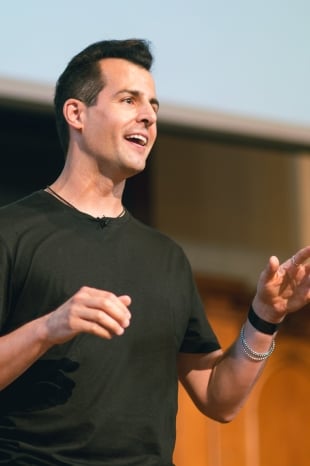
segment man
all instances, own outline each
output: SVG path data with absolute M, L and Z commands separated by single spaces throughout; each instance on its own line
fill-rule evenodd
M 0 464 L 12 465 L 155 466 L 171 466 L 174 443 L 178 376 L 200 411 L 220 422 L 229 422 L 240 409 L 274 348 L 274 339 L 278 326 L 287 313 L 295 311 L 310 301 L 310 269 L 304 263 L 310 256 L 310 247 L 301 250 L 293 258 L 280 265 L 276 257 L 271 257 L 259 280 L 257 293 L 239 339 L 226 352 L 222 351 L 205 317 L 188 262 L 179 246 L 165 236 L 135 220 L 122 206 L 122 196 L 126 179 L 143 170 L 148 156 L 156 138 L 156 121 L 159 104 L 150 70 L 152 59 L 147 43 L 137 40 L 100 42 L 90 46 L 72 59 L 57 83 L 55 97 L 56 117 L 60 138 L 66 154 L 64 169 L 56 181 L 49 187 L 2 209 L 0 216 L 0 330 Z

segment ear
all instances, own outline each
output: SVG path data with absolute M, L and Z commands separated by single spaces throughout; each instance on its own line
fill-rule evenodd
M 63 112 L 65 118 L 68 124 L 72 127 L 78 130 L 82 129 L 83 125 L 83 121 L 82 115 L 84 107 L 84 103 L 77 99 L 70 98 L 64 103 Z

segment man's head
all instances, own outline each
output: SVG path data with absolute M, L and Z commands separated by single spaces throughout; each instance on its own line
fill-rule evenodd
M 119 58 L 124 59 L 141 67 L 149 71 L 151 69 L 153 58 L 147 41 L 136 39 L 129 39 L 127 40 L 109 40 L 97 42 L 89 46 L 72 58 L 64 71 L 57 81 L 54 101 L 56 117 L 56 122 L 58 133 L 63 150 L 67 154 L 69 139 L 69 135 L 68 126 L 63 114 L 63 107 L 66 100 L 72 98 L 80 100 L 86 105 L 90 106 L 95 104 L 98 95 L 105 85 L 104 78 L 101 72 L 100 61 L 107 58 Z

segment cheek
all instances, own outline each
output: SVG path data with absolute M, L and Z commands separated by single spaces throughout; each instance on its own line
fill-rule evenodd
M 157 136 L 157 126 L 154 125 L 151 129 L 150 132 L 151 138 L 153 143 L 153 145 L 155 141 Z
M 106 151 L 108 146 L 110 145 L 109 138 L 110 137 L 109 133 L 103 130 L 102 126 L 95 124 L 89 126 L 87 130 L 84 134 L 83 141 L 84 147 L 87 153 L 97 156 L 101 154 Z

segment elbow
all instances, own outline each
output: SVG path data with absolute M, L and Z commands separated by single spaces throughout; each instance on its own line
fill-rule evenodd
M 228 424 L 230 422 L 234 419 L 234 416 L 217 416 L 219 415 L 211 416 L 209 415 L 208 417 L 214 421 L 218 422 L 220 424 Z
M 226 411 L 222 409 L 218 409 L 200 408 L 200 412 L 207 417 L 219 423 L 223 424 L 227 424 L 234 420 L 238 413 L 238 411 L 230 411 L 228 410 Z
M 222 424 L 227 424 L 234 420 L 235 419 L 235 415 L 233 414 L 234 415 L 228 414 L 230 415 L 225 415 L 217 416 L 214 420 Z

